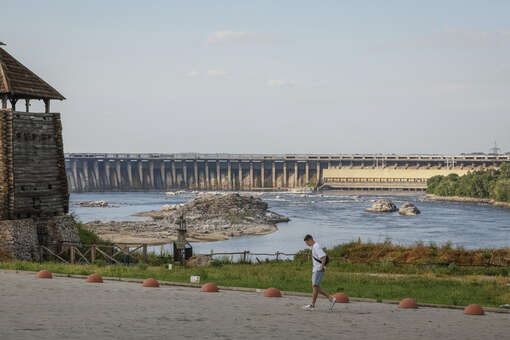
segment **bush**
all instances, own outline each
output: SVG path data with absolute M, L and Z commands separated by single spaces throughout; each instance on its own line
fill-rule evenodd
M 92 263 L 95 265 L 99 267 L 103 267 L 107 264 L 105 260 L 101 259 L 97 259 Z
M 458 266 L 454 263 L 450 263 L 448 266 L 448 272 L 450 273 L 454 273 L 458 270 Z
M 149 265 L 156 266 L 160 266 L 165 265 L 171 263 L 173 263 L 173 258 L 170 253 L 165 252 L 157 254 L 153 253 L 149 253 L 147 257 L 147 262 Z M 138 261 L 138 262 L 142 262 L 141 256 L 143 256 L 139 253 L 133 254 L 137 257 Z
M 78 231 L 80 239 L 80 243 L 85 244 L 97 244 L 104 243 L 104 242 L 95 232 L 90 230 L 86 228 L 84 224 L 80 222 L 76 222 L 76 224 Z

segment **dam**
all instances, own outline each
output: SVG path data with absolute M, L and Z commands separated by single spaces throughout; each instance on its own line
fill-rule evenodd
M 70 153 L 65 155 L 66 172 L 70 192 L 152 191 L 183 190 L 291 190 L 305 187 L 344 190 L 386 190 L 419 191 L 425 190 L 427 179 L 435 175 L 462 174 L 482 168 L 497 167 L 504 162 L 510 162 L 510 155 L 417 155 L 309 154 L 228 154 L 178 153 L 172 154 Z

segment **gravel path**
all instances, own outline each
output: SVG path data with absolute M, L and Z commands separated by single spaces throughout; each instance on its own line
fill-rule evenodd
M 144 288 L 140 284 L 123 282 L 107 281 L 103 284 L 90 284 L 84 280 L 58 277 L 50 280 L 38 279 L 31 273 L 0 272 L 0 340 L 19 339 L 210 339 L 434 339 L 507 339 L 510 335 L 510 314 L 489 313 L 484 316 L 465 316 L 461 310 L 426 308 L 415 310 L 402 310 L 393 305 L 373 303 L 363 303 L 337 304 L 333 312 L 328 312 L 326 300 L 320 300 L 318 311 L 306 312 L 300 308 L 309 302 L 308 298 L 302 297 L 264 298 L 262 294 L 228 291 L 217 293 L 201 293 L 198 289 L 178 287 Z

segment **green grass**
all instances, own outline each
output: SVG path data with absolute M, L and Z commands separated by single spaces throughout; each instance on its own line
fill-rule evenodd
M 508 285 L 508 273 L 490 278 L 470 275 L 484 274 L 482 270 L 488 268 L 470 267 L 462 267 L 463 273 L 448 267 L 426 268 L 418 266 L 396 266 L 392 264 L 344 264 L 332 262 L 323 281 L 323 288 L 331 293 L 343 292 L 353 297 L 399 300 L 406 297 L 412 297 L 419 302 L 428 303 L 463 305 L 477 303 L 487 306 L 497 306 L 510 302 L 510 289 Z M 207 267 L 186 268 L 174 266 L 174 270 L 170 271 L 164 267 L 124 266 L 75 265 L 52 263 L 40 263 L 17 261 L 0 262 L 0 268 L 33 271 L 46 269 L 55 273 L 88 275 L 95 272 L 103 276 L 141 279 L 151 277 L 164 281 L 189 282 L 190 275 L 200 275 L 202 282 L 214 282 L 219 285 L 258 288 L 275 287 L 286 291 L 311 292 L 311 264 L 294 261 L 270 262 L 259 264 L 230 264 L 216 263 Z M 375 275 L 370 273 L 384 273 Z

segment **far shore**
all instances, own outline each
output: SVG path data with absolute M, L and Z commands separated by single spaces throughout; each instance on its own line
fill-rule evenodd
M 510 209 L 510 203 L 496 201 L 492 199 L 486 198 L 465 197 L 461 196 L 440 196 L 432 194 L 426 194 L 425 197 L 426 200 L 445 201 L 457 202 L 466 203 L 479 203 L 490 204 L 499 207 Z

